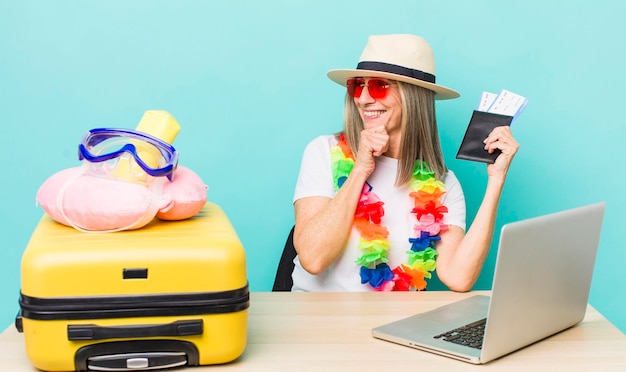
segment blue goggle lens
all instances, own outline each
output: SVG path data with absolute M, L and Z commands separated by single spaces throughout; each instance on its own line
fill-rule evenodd
M 178 161 L 178 154 L 173 146 L 157 138 L 142 132 L 125 129 L 103 128 L 95 128 L 86 133 L 81 142 L 78 153 L 80 160 L 86 160 L 94 163 L 106 161 L 120 157 L 125 154 L 131 154 L 138 166 L 149 175 L 155 177 L 165 176 L 171 180 Z

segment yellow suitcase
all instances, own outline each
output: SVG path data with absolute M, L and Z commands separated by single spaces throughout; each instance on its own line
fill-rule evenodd
M 243 353 L 246 343 L 249 300 L 245 253 L 236 232 L 222 209 L 213 203 L 207 203 L 204 209 L 192 219 L 181 221 L 154 221 L 139 230 L 110 233 L 84 233 L 57 223 L 45 214 L 35 230 L 23 254 L 21 268 L 20 313 L 16 319 L 16 326 L 24 335 L 28 358 L 35 367 L 44 371 L 129 370 L 150 370 L 169 367 L 220 364 L 235 360 Z

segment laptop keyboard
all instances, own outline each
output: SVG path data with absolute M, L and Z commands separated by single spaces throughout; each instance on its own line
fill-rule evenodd
M 434 338 L 479 349 L 482 349 L 482 344 L 486 322 L 486 318 L 485 318 L 447 332 L 434 336 Z

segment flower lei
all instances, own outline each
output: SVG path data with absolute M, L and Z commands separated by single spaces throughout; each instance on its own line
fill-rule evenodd
M 407 253 L 408 257 L 407 264 L 401 264 L 392 270 L 387 263 L 387 254 L 390 248 L 390 243 L 387 239 L 390 231 L 380 222 L 384 214 L 383 203 L 372 190 L 372 186 L 366 182 L 363 187 L 355 213 L 353 225 L 361 235 L 358 247 L 364 253 L 355 261 L 360 267 L 361 283 L 369 286 L 378 291 L 395 291 L 424 290 L 427 284 L 425 278 L 430 279 L 436 267 L 436 259 L 437 253 L 434 247 L 434 242 L 440 240 L 439 232 L 448 228 L 443 222 L 443 215 L 448 212 L 447 207 L 441 204 L 441 198 L 445 191 L 444 184 L 436 178 L 425 162 L 416 160 L 410 184 L 411 191 L 409 195 L 414 201 L 414 207 L 410 212 L 416 216 L 416 222 L 413 227 L 413 234 L 408 240 L 411 246 Z M 354 167 L 354 157 L 342 132 L 338 145 L 331 148 L 332 175 L 336 192 L 341 187 Z

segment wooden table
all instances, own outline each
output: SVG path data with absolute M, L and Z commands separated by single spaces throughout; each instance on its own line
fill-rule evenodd
M 237 360 L 225 365 L 187 368 L 196 371 L 307 371 L 311 370 L 372 371 L 443 371 L 482 370 L 486 369 L 502 371 L 518 370 L 531 371 L 626 371 L 626 336 L 590 306 L 582 323 L 540 342 L 482 366 L 473 365 L 372 338 L 370 330 L 374 327 L 477 294 L 489 294 L 483 291 L 465 293 L 444 292 L 400 293 L 324 293 L 252 292 L 249 312 L 248 343 L 245 353 Z M 11 325 L 0 336 L 0 370 L 14 372 L 37 371 L 26 359 L 23 336 Z

